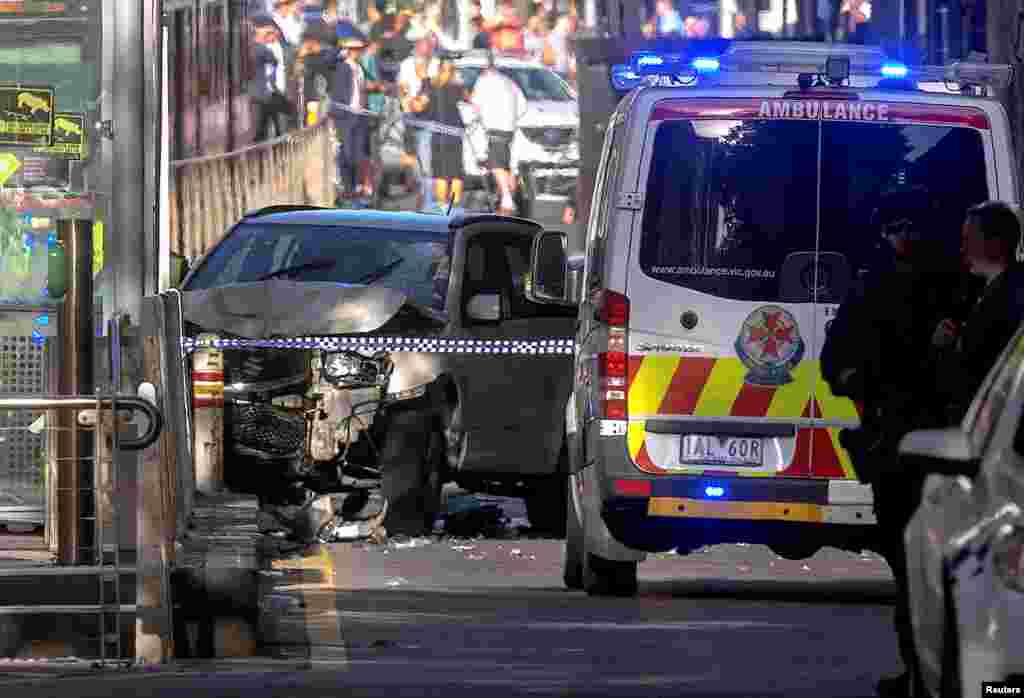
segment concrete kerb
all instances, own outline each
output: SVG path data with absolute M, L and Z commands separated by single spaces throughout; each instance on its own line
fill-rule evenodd
M 249 673 L 291 673 L 311 669 L 310 662 L 302 660 L 271 659 L 266 657 L 202 660 L 179 660 L 165 664 L 155 665 L 108 661 L 105 665 L 98 661 L 70 657 L 64 658 L 14 659 L 0 659 L 0 684 L 44 679 L 94 677 L 117 677 L 151 675 L 180 675 L 240 672 Z

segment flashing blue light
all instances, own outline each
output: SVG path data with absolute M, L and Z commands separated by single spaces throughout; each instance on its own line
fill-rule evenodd
M 49 315 L 43 314 L 38 316 L 35 320 L 36 324 L 43 326 L 48 326 L 50 322 Z
M 643 77 L 635 72 L 630 65 L 623 65 L 614 65 L 611 71 L 611 80 L 613 88 L 620 91 L 629 91 L 639 86 L 643 81 Z
M 654 54 L 639 54 L 636 58 L 636 63 L 638 66 L 653 67 L 665 65 L 667 59 L 663 56 Z
M 47 243 L 48 247 L 52 248 L 57 246 L 58 242 L 58 235 L 54 232 L 50 232 L 47 237 Z
M 707 497 L 715 498 L 722 497 L 725 492 L 724 488 L 719 486 L 707 486 L 704 491 Z
M 44 345 L 46 341 L 46 337 L 41 333 L 37 330 L 33 329 L 31 335 L 31 339 L 32 343 L 38 346 Z
M 908 69 L 906 65 L 895 63 L 888 63 L 882 66 L 881 71 L 882 75 L 887 78 L 905 78 L 908 74 Z
M 33 235 L 25 233 L 23 239 L 23 243 L 25 248 L 32 248 L 34 241 Z
M 718 58 L 708 57 L 701 57 L 693 60 L 691 65 L 697 72 L 702 73 L 715 72 L 720 69 L 720 62 Z

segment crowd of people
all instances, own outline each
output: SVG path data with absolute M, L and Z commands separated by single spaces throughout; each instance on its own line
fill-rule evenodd
M 438 0 L 415 0 L 398 12 L 383 12 L 371 4 L 364 22 L 353 22 L 326 10 L 311 12 L 296 0 L 270 0 L 266 9 L 251 16 L 253 43 L 250 95 L 253 100 L 258 141 L 272 138 L 302 124 L 311 125 L 329 116 L 335 123 L 339 199 L 374 201 L 381 181 L 381 147 L 390 109 L 399 110 L 405 137 L 401 162 L 405 188 L 416 195 L 416 209 L 460 204 L 464 190 L 463 137 L 466 126 L 459 103 L 469 104 L 487 134 L 486 152 L 474 152 L 475 159 L 493 173 L 495 208 L 504 213 L 515 213 L 516 182 L 510 167 L 512 138 L 526 109 L 526 97 L 514 81 L 495 68 L 495 55 L 509 56 L 554 70 L 571 84 L 575 82 L 575 60 L 569 38 L 578 30 L 574 7 L 561 8 L 556 0 L 534 0 L 529 17 L 523 18 L 512 0 L 499 0 L 493 16 L 485 16 L 479 0 L 470 1 L 469 33 L 456 38 Z M 455 58 L 471 50 L 485 51 L 490 58 L 471 90 L 461 82 L 454 65 Z

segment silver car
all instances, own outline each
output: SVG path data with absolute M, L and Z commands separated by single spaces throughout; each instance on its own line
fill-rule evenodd
M 1021 420 L 1024 401 L 1024 327 L 1009 344 L 978 393 L 963 423 L 957 428 L 913 432 L 902 440 L 901 455 L 937 472 L 977 472 L 976 477 L 930 474 L 924 484 L 922 502 L 906 530 L 911 607 L 918 656 L 925 684 L 932 696 L 983 696 L 982 682 L 1024 678 L 1024 491 L 1024 425 Z

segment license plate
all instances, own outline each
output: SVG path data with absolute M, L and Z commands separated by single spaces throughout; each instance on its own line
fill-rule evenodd
M 721 437 L 709 435 L 686 435 L 681 438 L 680 464 L 706 464 L 750 467 L 763 465 L 763 444 L 760 438 Z

